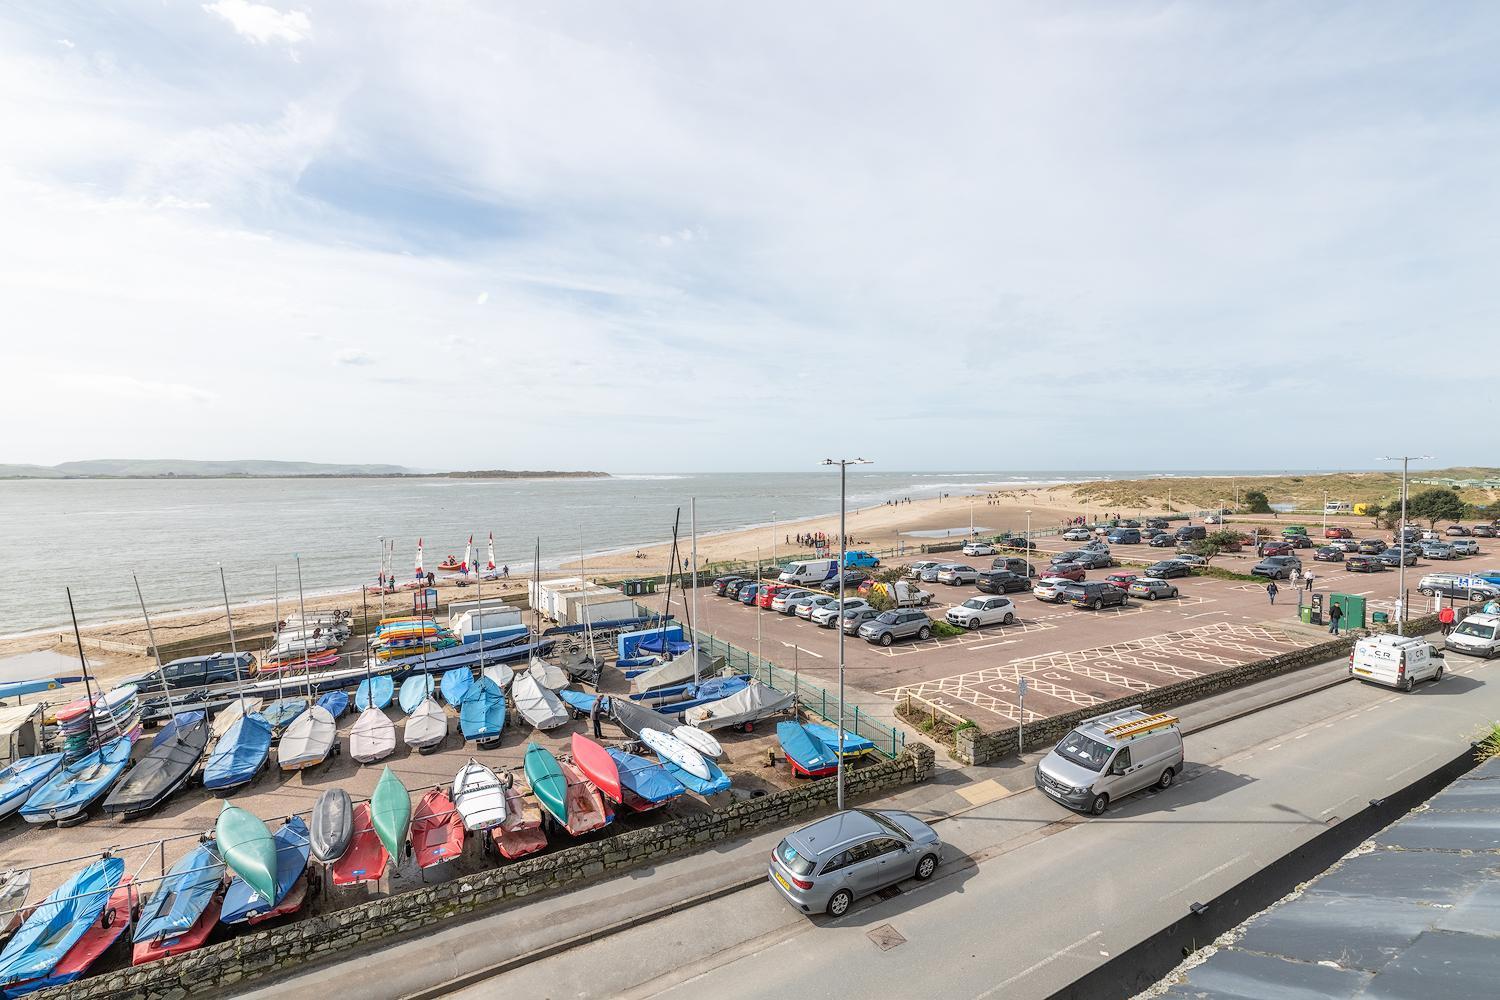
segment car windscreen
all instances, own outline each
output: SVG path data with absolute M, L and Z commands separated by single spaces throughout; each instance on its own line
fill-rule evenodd
M 794 874 L 798 876 L 805 876 L 812 872 L 815 865 L 815 860 L 801 854 L 789 840 L 783 839 L 777 848 L 776 853 L 780 861 Z
M 886 817 L 872 810 L 860 810 L 860 813 L 882 827 L 885 830 L 904 842 L 911 840 L 911 835 Z
M 893 611 L 886 611 L 878 616 L 876 620 L 885 624 L 893 624 L 897 622 L 899 618 L 899 612 Z
M 1477 623 L 1466 622 L 1459 625 L 1455 630 L 1454 634 L 1486 639 L 1492 639 L 1496 636 L 1494 626 Z
M 986 603 L 983 599 L 977 598 L 973 598 L 964 602 L 963 607 L 973 609 L 983 609 L 986 607 Z
M 1057 745 L 1056 752 L 1068 760 L 1095 772 L 1100 772 L 1111 752 L 1109 747 L 1074 730 Z

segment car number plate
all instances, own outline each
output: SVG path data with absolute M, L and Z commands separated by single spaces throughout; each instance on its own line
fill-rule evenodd
M 789 892 L 793 889 L 791 886 L 783 876 L 778 872 L 773 870 L 772 875 L 782 887 Z
M 1365 668 L 1355 668 L 1355 673 L 1365 676 L 1372 676 L 1372 671 Z

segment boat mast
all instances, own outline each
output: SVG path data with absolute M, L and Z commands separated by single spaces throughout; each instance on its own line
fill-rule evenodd
M 221 578 L 221 592 L 223 596 L 233 659 L 235 668 L 236 692 L 239 701 L 242 718 L 244 713 L 244 697 L 240 671 L 240 663 L 238 659 L 236 642 L 229 602 L 227 596 L 227 586 L 221 563 L 219 565 L 219 571 Z
M 539 585 L 539 555 L 540 551 L 539 536 L 537 536 L 534 558 L 533 569 L 532 605 L 534 614 L 534 634 L 532 638 L 533 643 L 539 638 L 541 631 L 539 601 L 540 594 Z
M 276 640 L 280 633 L 281 620 L 279 610 L 279 566 L 273 563 L 273 598 L 275 621 L 273 628 L 272 649 L 276 644 Z M 284 675 L 284 667 L 280 664 L 285 661 L 278 661 L 277 677 L 278 683 L 278 702 L 284 699 L 283 681 Z
M 483 599 L 482 586 L 484 577 L 482 573 L 478 575 L 477 586 L 478 605 L 476 609 L 478 622 L 480 627 L 479 642 L 479 648 L 481 675 L 482 680 L 485 665 L 485 644 L 486 640 L 483 623 L 485 616 L 483 606 Z
M 366 647 L 366 685 L 367 691 L 372 684 L 370 662 L 371 654 L 370 650 L 371 638 L 369 631 L 368 618 L 367 585 L 362 585 L 361 591 L 362 599 L 362 615 L 364 623 L 364 636 Z
M 133 572 L 132 577 L 148 632 L 148 638 L 151 644 L 156 661 L 158 678 L 166 694 L 170 714 L 176 716 L 175 702 L 171 690 L 166 681 L 159 648 L 154 637 L 154 632 L 143 599 L 137 576 Z
M 95 707 L 91 686 L 91 680 L 78 626 L 70 588 L 65 586 L 76 643 L 78 647 L 88 705 L 88 713 L 90 729 L 95 747 L 99 747 L 99 737 L 97 723 L 94 712 Z
M 698 595 L 698 561 L 696 545 L 696 497 L 690 497 L 691 554 L 692 566 L 692 585 L 691 606 L 689 612 L 689 628 L 690 654 L 693 658 L 694 680 L 695 687 L 700 683 L 698 649 L 696 641 L 696 630 L 692 622 L 696 615 L 696 599 Z
M 670 607 L 673 575 L 677 564 L 678 543 L 681 510 L 678 506 L 675 514 L 671 548 L 669 554 L 669 563 L 666 573 L 666 580 L 667 590 L 664 607 L 663 616 L 659 630 L 659 636 L 662 641 L 662 653 L 664 660 L 669 659 L 666 616 L 670 614 Z
M 306 640 L 308 623 L 306 615 L 302 579 L 300 569 L 300 554 L 293 554 L 296 565 L 299 595 L 299 614 L 301 618 L 304 672 L 304 681 L 308 694 L 309 704 L 311 701 L 310 670 Z
M 584 537 L 580 523 L 580 551 L 579 564 L 580 574 L 583 581 L 583 592 L 582 605 L 585 642 L 588 650 L 587 656 L 591 663 L 594 662 L 594 648 L 588 594 L 590 585 L 586 575 L 584 555 Z

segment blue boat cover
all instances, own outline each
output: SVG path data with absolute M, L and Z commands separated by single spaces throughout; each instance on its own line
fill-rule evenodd
M 568 689 L 563 689 L 555 692 L 567 705 L 576 710 L 586 714 L 592 712 L 594 704 L 601 696 L 596 694 L 589 694 Z M 609 712 L 609 696 L 603 696 L 604 700 L 603 712 Z
M 275 731 L 279 732 L 284 729 L 299 716 L 309 708 L 309 701 L 305 698 L 284 698 L 272 703 L 261 712 Z
M 105 793 L 129 764 L 133 741 L 127 736 L 121 736 L 76 762 L 57 771 L 29 797 L 21 809 L 21 816 L 48 816 L 58 811 L 72 816 Z
M 375 675 L 361 681 L 356 692 L 355 703 L 361 712 L 372 706 L 384 710 L 390 703 L 394 692 L 394 679 L 388 675 Z
M 614 748 L 607 748 L 607 752 L 617 765 L 621 787 L 649 803 L 656 804 L 684 794 L 685 786 L 658 764 L 646 758 Z
M 174 737 L 179 730 L 189 728 L 204 718 L 206 713 L 202 711 L 189 711 L 175 714 L 171 720 L 160 728 L 153 738 L 149 750 L 154 750 Z
M 29 916 L 0 953 L 0 984 L 7 988 L 48 975 L 72 947 L 93 925 L 107 905 L 111 894 L 121 881 L 125 872 L 125 861 L 120 858 L 111 857 L 96 861 L 64 882 Z
M 62 767 L 64 754 L 59 752 L 20 759 L 0 770 L 0 813 L 18 807 L 35 789 Z
M 463 737 L 467 740 L 489 740 L 498 738 L 504 727 L 506 706 L 504 694 L 492 678 L 482 677 L 470 686 L 460 705 L 460 726 Z
M 350 702 L 350 697 L 348 693 L 343 691 L 331 691 L 319 697 L 316 704 L 324 709 L 336 719 L 342 716 L 348 709 Z
M 235 721 L 218 741 L 203 768 L 203 786 L 211 790 L 237 787 L 250 781 L 265 763 L 272 741 L 272 726 L 262 714 L 253 713 Z
M 714 762 L 704 757 L 704 762 L 711 776 L 706 780 L 700 778 L 668 760 L 661 760 L 659 766 L 688 790 L 705 797 L 728 790 L 731 784 L 730 780 Z
M 531 643 L 519 643 L 500 645 L 475 643 L 459 644 L 437 652 L 386 661 L 382 668 L 392 670 L 398 675 L 415 672 L 440 673 L 457 666 L 477 667 L 483 664 L 528 660 L 532 656 L 544 656 L 554 648 L 555 640 L 546 639 Z
M 631 695 L 632 699 L 653 707 L 668 710 L 675 714 L 726 698 L 748 687 L 749 681 L 748 674 L 731 677 L 714 678 L 695 686 L 690 683 L 648 692 L 641 695 Z
M 649 655 L 648 656 L 630 657 L 617 659 L 616 666 L 622 670 L 646 669 L 660 664 L 661 660 L 659 656 Z
M 657 635 L 644 639 L 636 644 L 636 650 L 654 654 L 663 654 L 663 645 L 667 645 L 667 654 L 675 656 L 692 649 L 691 643 Z
M 461 703 L 464 695 L 475 680 L 470 666 L 452 667 L 444 672 L 441 679 L 440 690 L 445 701 L 451 706 L 458 707 Z
M 235 877 L 226 892 L 220 918 L 221 923 L 230 924 L 243 922 L 280 904 L 307 866 L 310 848 L 308 827 L 302 817 L 293 815 L 273 836 L 277 853 L 277 898 L 269 904 L 241 878 Z
M 434 690 L 436 682 L 432 674 L 418 674 L 407 677 L 400 687 L 398 700 L 402 711 L 408 715 L 415 711 Z
M 838 732 L 837 727 L 811 722 L 802 724 L 805 730 L 827 749 L 830 754 L 838 755 Z M 876 745 L 870 740 L 848 730 L 844 730 L 844 757 L 858 756 L 872 752 Z
M 179 936 L 193 927 L 206 909 L 222 880 L 226 867 L 218 855 L 215 842 L 211 838 L 177 860 L 148 899 L 142 903 L 133 938 L 134 943 L 150 942 L 157 939 L 168 940 Z
M 776 731 L 778 740 L 786 756 L 805 772 L 817 772 L 836 767 L 838 763 L 836 754 L 830 751 L 800 723 L 788 720 L 777 723 Z

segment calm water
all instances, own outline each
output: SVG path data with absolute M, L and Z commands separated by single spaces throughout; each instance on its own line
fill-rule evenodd
M 273 567 L 279 566 L 283 600 L 296 598 L 293 554 L 300 554 L 304 586 L 310 592 L 349 589 L 374 580 L 380 567 L 381 537 L 396 540 L 395 571 L 410 575 L 418 535 L 426 540 L 426 566 L 433 570 L 447 553 L 460 554 L 470 532 L 480 549 L 488 532 L 495 535 L 497 563 L 530 566 L 535 537 L 540 536 L 543 566 L 579 555 L 642 545 L 670 538 L 675 508 L 682 506 L 682 534 L 688 534 L 688 498 L 696 496 L 699 534 L 830 513 L 837 509 L 837 469 L 806 473 L 622 475 L 608 479 L 497 481 L 338 479 L 245 480 L 21 481 L 0 483 L 0 532 L 6 543 L 5 573 L 0 578 L 0 634 L 61 625 L 68 619 L 64 586 L 72 586 L 81 621 L 95 621 L 137 614 L 131 574 L 136 572 L 152 611 L 214 606 L 220 602 L 217 565 L 225 567 L 232 602 L 268 599 L 273 591 Z M 848 478 L 850 506 L 872 505 L 890 497 L 971 493 L 988 483 L 1034 483 L 1093 478 L 1132 478 L 1149 473 L 1040 472 L 893 473 L 855 467 Z

